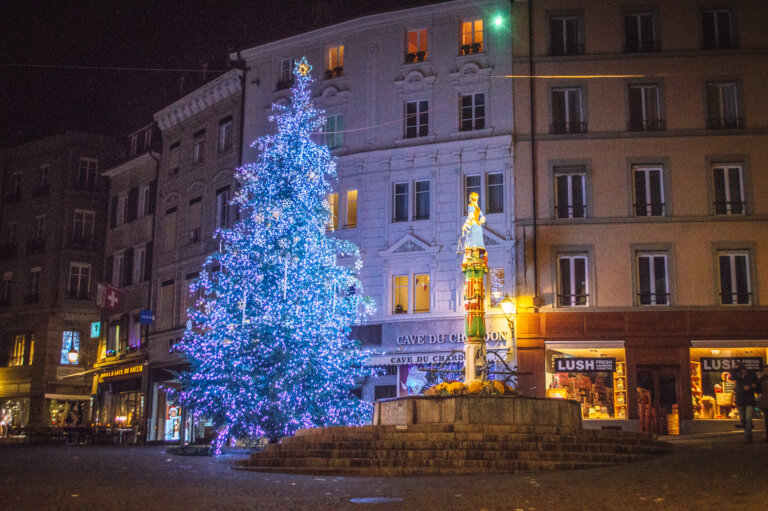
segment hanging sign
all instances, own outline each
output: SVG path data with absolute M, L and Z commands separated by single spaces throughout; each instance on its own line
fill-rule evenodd
M 139 318 L 140 320 L 140 324 L 152 324 L 154 321 L 154 314 L 152 310 L 141 309 L 140 312 Z
M 102 322 L 98 321 L 97 322 L 93 322 L 91 323 L 90 334 L 90 338 L 92 339 L 101 337 L 100 336 L 100 329 L 101 323 Z
M 554 358 L 554 364 L 555 372 L 560 373 L 564 373 L 568 372 L 575 373 L 598 372 L 615 372 L 616 358 L 594 358 L 572 357 L 570 358 Z
M 762 357 L 701 357 L 700 360 L 702 372 L 711 372 L 730 371 L 734 370 L 737 363 L 741 363 L 749 371 L 762 371 Z

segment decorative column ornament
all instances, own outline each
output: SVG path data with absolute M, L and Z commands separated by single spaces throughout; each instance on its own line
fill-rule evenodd
M 463 240 L 463 258 L 461 266 L 464 277 L 464 308 L 465 318 L 464 325 L 466 338 L 464 346 L 465 364 L 465 384 L 468 385 L 476 381 L 485 381 L 486 358 L 485 299 L 484 281 L 485 275 L 488 271 L 487 256 L 483 239 L 483 230 L 482 226 L 485 222 L 485 218 L 479 206 L 477 193 L 471 193 L 467 211 L 467 217 L 462 228 L 462 236 L 459 242 L 461 253 L 461 245 Z

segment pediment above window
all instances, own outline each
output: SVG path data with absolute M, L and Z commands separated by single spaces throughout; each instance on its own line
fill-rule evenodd
M 491 230 L 484 226 L 483 231 L 483 240 L 486 248 L 489 248 L 499 246 L 509 246 L 513 244 L 515 240 L 508 239 L 495 233 Z
M 436 254 L 439 250 L 439 246 L 432 246 L 409 232 L 393 244 L 386 250 L 379 251 L 380 255 L 385 257 L 392 256 L 415 254 L 418 255 L 431 255 Z
M 467 62 L 461 66 L 457 71 L 448 74 L 451 80 L 452 80 L 453 84 L 459 87 L 471 86 L 480 83 L 484 83 L 489 81 L 492 70 L 492 67 L 481 67 L 477 62 Z
M 419 70 L 411 70 L 411 71 L 395 80 L 394 85 L 403 92 L 414 92 L 421 91 L 432 88 L 436 76 L 432 74 L 426 74 Z
M 345 105 L 351 97 L 351 91 L 337 88 L 338 87 L 332 85 L 324 88 L 314 100 L 315 105 L 321 108 L 332 106 Z

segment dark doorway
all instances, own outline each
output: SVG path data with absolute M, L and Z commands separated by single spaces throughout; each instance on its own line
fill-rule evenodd
M 638 409 L 641 430 L 661 435 L 668 434 L 667 427 L 667 417 L 678 404 L 678 398 L 679 366 L 637 366 L 637 375 Z

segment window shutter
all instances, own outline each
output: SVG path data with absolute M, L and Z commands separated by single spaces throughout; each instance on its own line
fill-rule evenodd
M 132 284 L 133 263 L 134 257 L 134 248 L 130 247 L 132 248 L 127 249 L 124 256 L 123 279 L 124 285 L 127 286 Z
M 149 203 L 148 210 L 150 214 L 154 215 L 156 206 L 157 184 L 157 180 L 150 181 L 149 194 Z
M 145 259 L 145 273 L 143 277 L 145 281 L 149 281 L 151 279 L 152 269 L 152 265 L 153 243 L 149 242 L 146 246 Z
M 107 257 L 105 275 L 104 281 L 107 282 L 112 283 L 112 278 L 114 262 L 114 257 L 115 256 L 111 255 Z
M 136 220 L 138 213 L 138 204 L 139 192 L 137 187 L 129 189 L 127 204 L 127 221 L 130 222 Z

